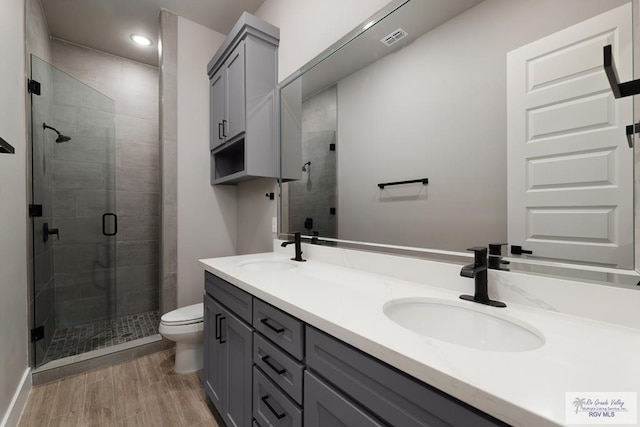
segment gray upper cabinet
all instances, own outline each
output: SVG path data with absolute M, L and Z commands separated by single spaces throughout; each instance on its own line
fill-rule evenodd
M 226 92 L 226 80 L 224 74 L 227 68 L 221 68 L 210 80 L 210 149 L 212 150 L 225 142 L 225 139 L 223 131 L 224 122 L 226 119 L 226 108 L 225 104 Z
M 221 47 L 208 64 L 208 73 L 210 80 L 210 132 L 211 184 L 233 184 L 254 178 L 265 177 L 275 178 L 279 176 L 279 109 L 277 91 L 277 52 L 279 40 L 279 29 L 245 12 L 240 18 Z
M 245 132 L 245 81 L 244 77 L 245 73 L 245 45 L 243 41 L 239 43 L 225 63 L 227 88 L 226 105 L 227 108 L 226 123 L 223 123 L 223 132 L 225 139 L 231 141 L 238 136 Z

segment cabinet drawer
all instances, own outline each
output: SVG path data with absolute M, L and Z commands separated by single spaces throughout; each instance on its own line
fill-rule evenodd
M 304 423 L 305 427 L 330 427 L 339 426 L 362 427 L 384 427 L 384 425 L 337 391 L 307 371 L 305 374 L 305 394 L 306 398 L 304 416 Z
M 304 364 L 303 365 L 256 333 L 254 333 L 253 354 L 254 363 L 274 382 L 278 385 L 292 398 L 299 404 L 302 404 Z
M 404 427 L 445 426 L 449 425 L 482 427 L 487 426 L 507 426 L 504 423 L 434 388 L 398 371 L 382 362 L 359 351 L 334 338 L 327 335 L 307 325 L 306 330 L 306 358 L 307 368 L 312 369 L 377 416 L 391 425 Z
M 205 292 L 216 299 L 243 320 L 251 324 L 252 322 L 252 303 L 253 297 L 249 294 L 230 283 L 208 272 L 205 272 Z
M 261 427 L 302 427 L 302 410 L 291 400 L 256 367 L 254 367 L 253 382 L 253 415 Z
M 256 329 L 272 341 L 299 360 L 303 359 L 303 346 L 304 324 L 299 320 L 291 316 L 268 304 L 256 299 L 253 308 L 253 324 Z

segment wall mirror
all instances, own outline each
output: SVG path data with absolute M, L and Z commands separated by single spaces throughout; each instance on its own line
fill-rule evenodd
M 638 13 L 636 0 L 457 0 L 453 1 L 413 0 L 393 2 L 281 83 L 281 178 L 281 183 L 280 234 L 300 231 L 315 242 L 338 245 L 363 245 L 384 251 L 412 250 L 443 256 L 468 256 L 465 248 L 492 243 L 510 243 L 502 251 L 512 262 L 511 269 L 566 275 L 635 287 L 638 281 L 634 248 L 635 221 L 633 135 L 626 135 L 626 126 L 634 124 L 633 97 L 615 99 L 603 66 L 603 47 L 610 44 L 620 82 L 634 79 L 633 17 Z

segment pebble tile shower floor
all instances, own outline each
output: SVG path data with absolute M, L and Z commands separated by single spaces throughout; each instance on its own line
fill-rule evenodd
M 43 363 L 104 348 L 157 334 L 160 318 L 157 310 L 146 313 L 124 316 L 112 321 L 108 320 L 86 324 L 64 329 L 57 329 L 48 348 Z

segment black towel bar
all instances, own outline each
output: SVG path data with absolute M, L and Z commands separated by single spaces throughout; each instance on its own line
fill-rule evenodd
M 410 180 L 393 182 L 381 183 L 377 184 L 380 189 L 384 189 L 386 186 L 390 186 L 406 184 L 415 183 L 422 183 L 423 185 L 427 185 L 428 183 L 428 178 L 424 178 L 420 179 Z
M 13 154 L 15 153 L 15 148 L 10 144 L 2 138 L 0 136 L 0 153 Z

